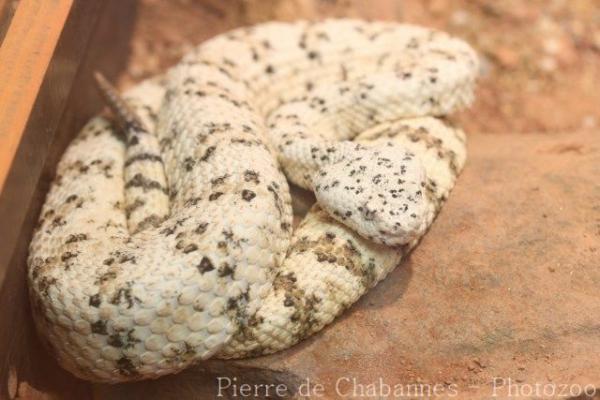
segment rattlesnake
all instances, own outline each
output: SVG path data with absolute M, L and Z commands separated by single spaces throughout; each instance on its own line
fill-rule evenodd
M 113 382 L 150 378 L 173 373 L 208 357 L 233 358 L 261 355 L 284 349 L 324 327 L 391 271 L 424 234 L 452 187 L 466 157 L 464 134 L 441 117 L 470 103 L 478 67 L 476 55 L 468 45 L 441 32 L 409 25 L 351 20 L 329 20 L 321 22 L 269 23 L 224 33 L 198 46 L 164 76 L 141 83 L 125 95 L 139 120 L 121 109 L 126 137 L 105 118 L 96 116 L 82 130 L 63 155 L 30 246 L 29 285 L 36 327 L 62 365 L 80 378 Z M 318 201 L 292 234 L 292 208 L 288 185 L 283 173 L 295 184 L 314 191 Z

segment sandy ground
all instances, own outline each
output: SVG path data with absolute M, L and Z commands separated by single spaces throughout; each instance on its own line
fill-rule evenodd
M 477 100 L 473 108 L 457 117 L 468 132 L 490 133 L 572 131 L 593 129 L 600 125 L 600 88 L 597 83 L 600 72 L 600 8 L 594 0 L 509 0 L 505 1 L 463 0 L 375 0 L 370 2 L 354 0 L 199 0 L 142 0 L 138 11 L 129 69 L 120 83 L 127 85 L 162 70 L 177 61 L 186 50 L 205 39 L 230 28 L 271 19 L 321 18 L 329 16 L 343 16 L 398 20 L 441 28 L 466 39 L 478 50 L 482 61 L 481 80 Z

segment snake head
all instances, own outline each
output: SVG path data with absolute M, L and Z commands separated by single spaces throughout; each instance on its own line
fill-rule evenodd
M 362 236 L 381 244 L 397 246 L 409 243 L 423 233 L 427 225 L 427 216 L 430 211 L 424 192 L 426 174 L 420 160 L 405 148 L 391 142 L 380 143 L 370 148 L 357 143 L 347 142 L 338 142 L 344 148 L 340 149 L 343 155 L 333 162 L 322 165 L 312 180 L 316 197 L 321 206 L 334 218 L 357 232 Z

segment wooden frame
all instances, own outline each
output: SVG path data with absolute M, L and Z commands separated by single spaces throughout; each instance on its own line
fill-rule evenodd
M 21 0 L 18 4 L 0 48 L 0 319 L 4 322 L 0 326 L 0 398 L 19 393 L 19 397 L 34 398 L 60 397 L 65 398 L 89 398 L 91 394 L 89 384 L 79 381 L 58 367 L 41 347 L 35 334 L 29 311 L 26 281 L 26 264 L 27 248 L 42 203 L 57 162 L 66 145 L 88 118 L 100 109 L 101 103 L 93 85 L 92 72 L 97 69 L 112 79 L 124 68 L 129 50 L 129 39 L 137 2 L 113 0 L 94 1 L 82 0 Z
M 58 43 L 70 13 L 80 13 L 72 0 L 52 1 L 35 0 L 20 3 L 12 20 L 0 50 L 0 78 L 4 83 L 0 88 L 0 213 L 3 220 L 0 235 L 3 239 L 0 250 L 0 285 L 3 279 L 18 236 L 18 229 L 23 223 L 27 209 L 27 200 L 32 197 L 60 118 L 65 106 L 83 50 L 92 30 L 83 33 L 69 43 Z M 88 13 L 97 13 L 98 3 Z

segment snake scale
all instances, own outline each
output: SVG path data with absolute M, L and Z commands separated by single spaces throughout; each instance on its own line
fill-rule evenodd
M 318 331 L 385 277 L 424 234 L 450 192 L 466 158 L 465 135 L 442 117 L 471 103 L 478 67 L 476 53 L 464 42 L 438 31 L 410 25 L 341 19 L 318 22 L 267 23 L 222 34 L 202 43 L 163 76 L 143 82 L 125 94 L 129 111 L 113 93 L 108 96 L 124 125 L 118 130 L 103 116 L 92 119 L 69 146 L 59 164 L 30 247 L 28 275 L 32 307 L 38 331 L 62 366 L 83 379 L 114 382 L 152 378 L 175 372 L 209 357 L 238 358 L 271 353 L 288 347 Z M 295 230 L 292 225 L 291 197 L 286 179 L 315 193 L 317 202 Z

